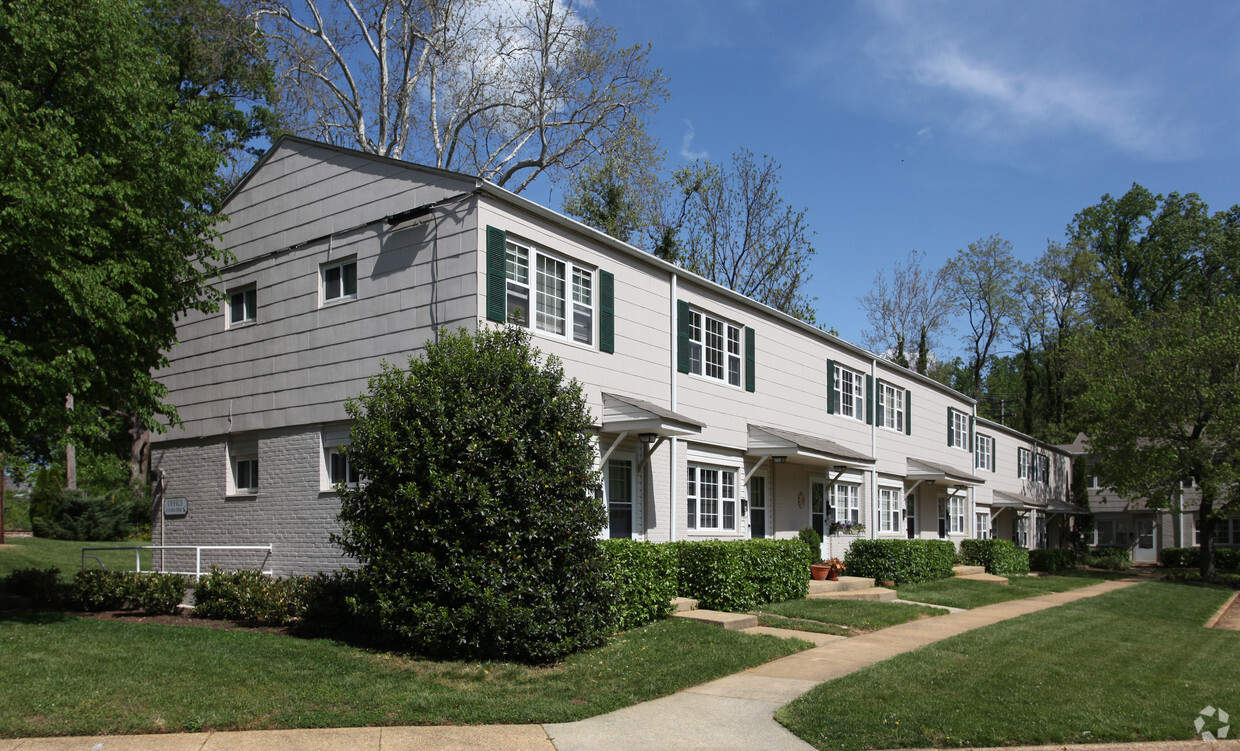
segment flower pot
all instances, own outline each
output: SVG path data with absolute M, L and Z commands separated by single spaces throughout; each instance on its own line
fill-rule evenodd
M 886 587 L 894 587 L 896 583 L 892 580 L 884 580 L 881 582 L 881 586 Z
M 823 565 L 811 564 L 811 578 L 814 580 L 826 580 L 832 571 L 831 567 Z
M 826 579 L 830 581 L 837 581 L 839 577 L 838 571 L 833 568 L 828 571 Z

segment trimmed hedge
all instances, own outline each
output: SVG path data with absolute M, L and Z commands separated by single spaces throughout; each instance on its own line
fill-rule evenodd
M 187 585 L 186 577 L 172 574 L 120 572 L 95 569 L 80 571 L 76 574 L 72 586 L 72 600 L 81 610 L 91 611 L 137 609 L 152 615 L 174 613 L 177 606 L 183 601 Z
M 53 567 L 44 569 L 29 567 L 16 569 L 0 580 L 6 592 L 31 600 L 35 605 L 56 605 L 66 598 L 66 586 L 62 583 L 60 569 Z
M 1188 547 L 1186 548 L 1164 548 L 1160 554 L 1161 561 L 1164 566 L 1172 568 L 1196 568 L 1200 566 L 1200 547 Z M 1240 549 L 1230 548 L 1215 548 L 1215 565 L 1217 569 L 1240 570 Z
M 880 580 L 890 580 L 900 584 L 915 583 L 953 577 L 953 566 L 956 561 L 955 547 L 950 541 L 940 540 L 878 539 L 880 540 L 855 540 L 844 557 L 847 573 L 853 576 L 871 577 Z
M 999 576 L 1022 575 L 1028 574 L 1030 569 L 1030 554 L 1028 550 L 1020 549 L 1011 540 L 995 539 L 966 539 L 961 542 L 960 555 L 961 562 L 966 565 L 984 566 L 987 573 Z
M 614 592 L 613 615 L 615 630 L 629 630 L 667 616 L 671 611 L 671 600 L 678 595 L 678 557 L 672 546 L 624 539 L 601 541 L 606 578 Z
M 678 573 L 681 595 L 697 599 L 701 608 L 743 613 L 764 604 L 806 597 L 808 589 L 808 568 L 813 559 L 808 546 L 800 540 L 759 539 L 739 541 L 691 541 L 672 543 L 678 559 Z
M 1074 569 L 1076 565 L 1076 556 L 1073 550 L 1059 548 L 1055 549 L 1041 549 L 1028 551 L 1030 569 L 1038 571 L 1055 572 Z
M 204 618 L 237 621 L 276 626 L 287 624 L 300 615 L 304 607 L 304 592 L 306 579 L 276 579 L 253 570 L 226 572 L 212 566 L 211 572 L 201 577 L 197 583 L 194 592 L 195 605 L 194 616 Z

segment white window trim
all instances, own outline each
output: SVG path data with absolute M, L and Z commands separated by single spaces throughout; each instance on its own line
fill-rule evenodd
M 1018 446 L 1018 458 L 1017 475 L 1018 479 L 1023 479 L 1032 480 L 1034 471 L 1033 452 L 1029 449 Z
M 229 290 L 225 316 L 226 328 L 233 328 L 251 325 L 257 322 L 257 294 L 256 285 L 252 283 Z M 243 316 L 248 313 L 248 317 L 244 317 L 239 320 L 233 320 L 233 299 L 235 295 L 253 294 L 253 305 L 252 309 L 247 310 L 243 300 Z
M 1043 484 L 1049 484 L 1050 478 L 1050 456 L 1040 453 L 1035 455 L 1034 465 L 1036 481 Z
M 320 299 L 320 306 L 329 306 L 349 302 L 358 298 L 358 287 L 360 286 L 357 271 L 357 259 L 355 255 L 350 257 L 323 263 L 320 267 L 319 277 Z M 340 295 L 328 299 L 327 278 L 328 272 L 334 269 L 341 269 L 340 288 Z M 350 294 L 345 293 L 345 285 L 344 268 L 350 265 L 354 265 L 354 291 Z
M 690 321 L 689 345 L 691 354 L 689 374 L 695 376 L 740 389 L 744 382 L 744 361 L 743 357 L 744 339 L 743 327 L 733 322 L 705 311 L 699 308 L 691 306 L 689 311 Z M 712 324 L 720 330 L 721 346 L 718 350 L 721 360 L 719 364 L 719 377 L 707 373 L 707 347 L 708 333 L 712 328 Z
M 950 536 L 952 534 L 959 535 L 967 534 L 966 515 L 967 497 L 960 495 L 954 495 L 947 498 L 947 512 L 948 527 L 947 531 Z
M 972 448 L 969 445 L 969 416 L 967 413 L 951 408 L 952 426 L 953 434 L 951 447 L 962 450 L 971 452 Z
M 835 414 L 863 422 L 866 422 L 865 396 L 865 374 L 842 365 L 836 362 L 836 371 L 833 378 Z M 844 383 L 846 379 L 851 387 L 851 393 L 845 394 Z M 850 411 L 845 411 L 845 396 L 849 397 L 851 401 L 846 408 Z
M 525 293 L 525 304 L 522 317 L 514 323 L 535 334 L 589 349 L 597 349 L 599 337 L 599 290 L 597 269 L 562 255 L 544 249 L 531 243 L 508 238 L 505 250 L 505 316 L 511 319 L 513 313 L 508 310 L 508 296 L 514 290 Z M 538 306 L 540 259 L 563 265 L 563 334 L 540 326 Z M 525 256 L 525 281 L 514 278 L 509 274 L 508 254 L 514 250 L 523 251 Z M 588 341 L 579 340 L 575 335 L 577 313 L 589 314 Z M 590 295 L 589 304 L 577 302 L 576 298 L 582 289 Z M 579 284 L 579 279 L 588 280 L 586 285 Z
M 878 505 L 879 521 L 877 527 L 877 532 L 883 534 L 906 535 L 906 530 L 903 523 L 905 518 L 904 500 L 905 496 L 903 488 L 884 486 L 879 485 L 878 490 Z
M 901 433 L 905 432 L 905 423 L 906 389 L 880 381 L 876 396 L 882 416 L 880 427 Z M 891 392 L 891 397 L 889 402 L 888 392 Z
M 688 463 L 686 475 L 686 511 L 693 511 L 692 523 L 688 525 L 689 534 L 712 534 L 717 533 L 736 534 L 739 528 L 740 502 L 738 490 L 738 477 L 743 476 L 737 467 L 702 463 L 694 461 Z M 702 472 L 715 472 L 715 486 L 717 506 L 714 514 L 716 521 L 715 526 L 706 526 L 703 522 L 703 489 Z M 732 527 L 725 526 L 726 513 L 729 502 L 732 510 Z M 729 475 L 731 479 L 731 497 L 727 496 L 728 484 L 726 480 Z
M 861 483 L 839 481 L 828 487 L 826 501 L 833 513 L 833 521 L 844 522 L 861 523 L 860 503 Z
M 341 456 L 345 463 L 345 472 L 346 480 L 343 484 L 345 488 L 354 489 L 358 487 L 360 478 L 352 481 L 347 479 L 350 474 L 356 474 L 355 469 L 353 472 L 352 462 L 348 459 L 342 456 L 340 449 L 349 445 L 347 441 L 338 444 L 325 447 L 324 451 L 326 490 L 336 490 L 337 484 L 332 475 L 332 460 L 333 456 Z
M 975 468 L 994 472 L 994 449 L 995 443 L 993 437 L 979 433 L 975 433 Z M 987 447 L 983 452 L 983 446 Z
M 991 516 L 988 510 L 975 509 L 975 535 L 976 539 L 990 539 L 992 535 L 991 522 Z
M 259 471 L 259 458 L 256 452 L 238 455 L 230 456 L 228 482 L 228 495 L 235 496 L 251 496 L 257 494 L 260 486 L 261 478 Z M 241 473 L 241 465 L 253 463 L 249 469 L 255 482 L 251 485 L 243 486 L 239 484 Z

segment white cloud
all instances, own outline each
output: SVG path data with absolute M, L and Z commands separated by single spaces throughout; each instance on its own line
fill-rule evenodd
M 919 141 L 927 141 L 931 139 L 933 135 L 932 127 L 926 126 L 917 131 L 916 136 Z
M 691 148 L 695 135 L 695 131 L 692 122 L 687 119 L 684 122 L 686 130 L 683 136 L 680 153 L 685 159 L 693 161 L 708 158 L 708 152 L 704 150 L 700 151 L 692 151 Z

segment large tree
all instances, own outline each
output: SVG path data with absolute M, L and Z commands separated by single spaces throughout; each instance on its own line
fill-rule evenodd
M 1013 255 L 1011 243 L 996 234 L 970 244 L 967 249 L 962 249 L 943 269 L 954 304 L 958 305 L 968 327 L 965 334 L 968 351 L 968 366 L 970 373 L 969 394 L 975 398 L 980 396 L 985 366 L 1006 334 L 1018 307 L 1015 284 L 1022 271 L 1022 265 Z
M 702 160 L 677 171 L 674 176 L 680 207 L 670 231 L 674 257 L 682 266 L 715 282 L 804 321 L 814 322 L 814 298 L 806 295 L 811 276 L 807 267 L 815 253 L 805 215 L 807 210 L 793 208 L 779 194 L 779 165 L 769 155 L 758 161 L 747 148 L 734 153 L 730 166 Z
M 877 273 L 870 291 L 859 300 L 871 327 L 863 333 L 863 344 L 904 367 L 911 367 L 921 374 L 927 374 L 933 349 L 938 346 L 940 336 L 946 331 L 952 310 L 944 270 L 932 271 L 921 266 L 923 254 L 910 250 L 904 262 L 894 262 L 890 278 L 881 270 Z
M 190 309 L 209 310 L 216 304 L 207 282 L 223 255 L 213 244 L 211 230 L 224 188 L 218 173 L 229 153 L 267 125 L 267 112 L 260 104 L 268 86 L 243 23 L 213 1 L 53 0 L 37 3 L 0 1 L 0 243 L 0 449 L 36 439 L 57 440 L 72 419 L 81 433 L 102 429 L 103 418 L 118 408 L 146 422 L 155 414 L 172 414 L 153 375 L 175 340 L 174 317 Z M 74 395 L 76 409 L 65 411 L 66 395 Z
M 484 0 L 249 0 L 251 11 L 269 37 L 281 84 L 282 112 L 289 128 L 300 134 L 386 156 L 409 159 L 482 177 L 519 193 L 545 172 L 556 178 L 567 174 L 636 127 L 640 127 L 666 97 L 664 76 L 647 65 L 648 47 L 618 47 L 615 31 L 578 11 L 571 0 L 516 0 L 500 3 Z

